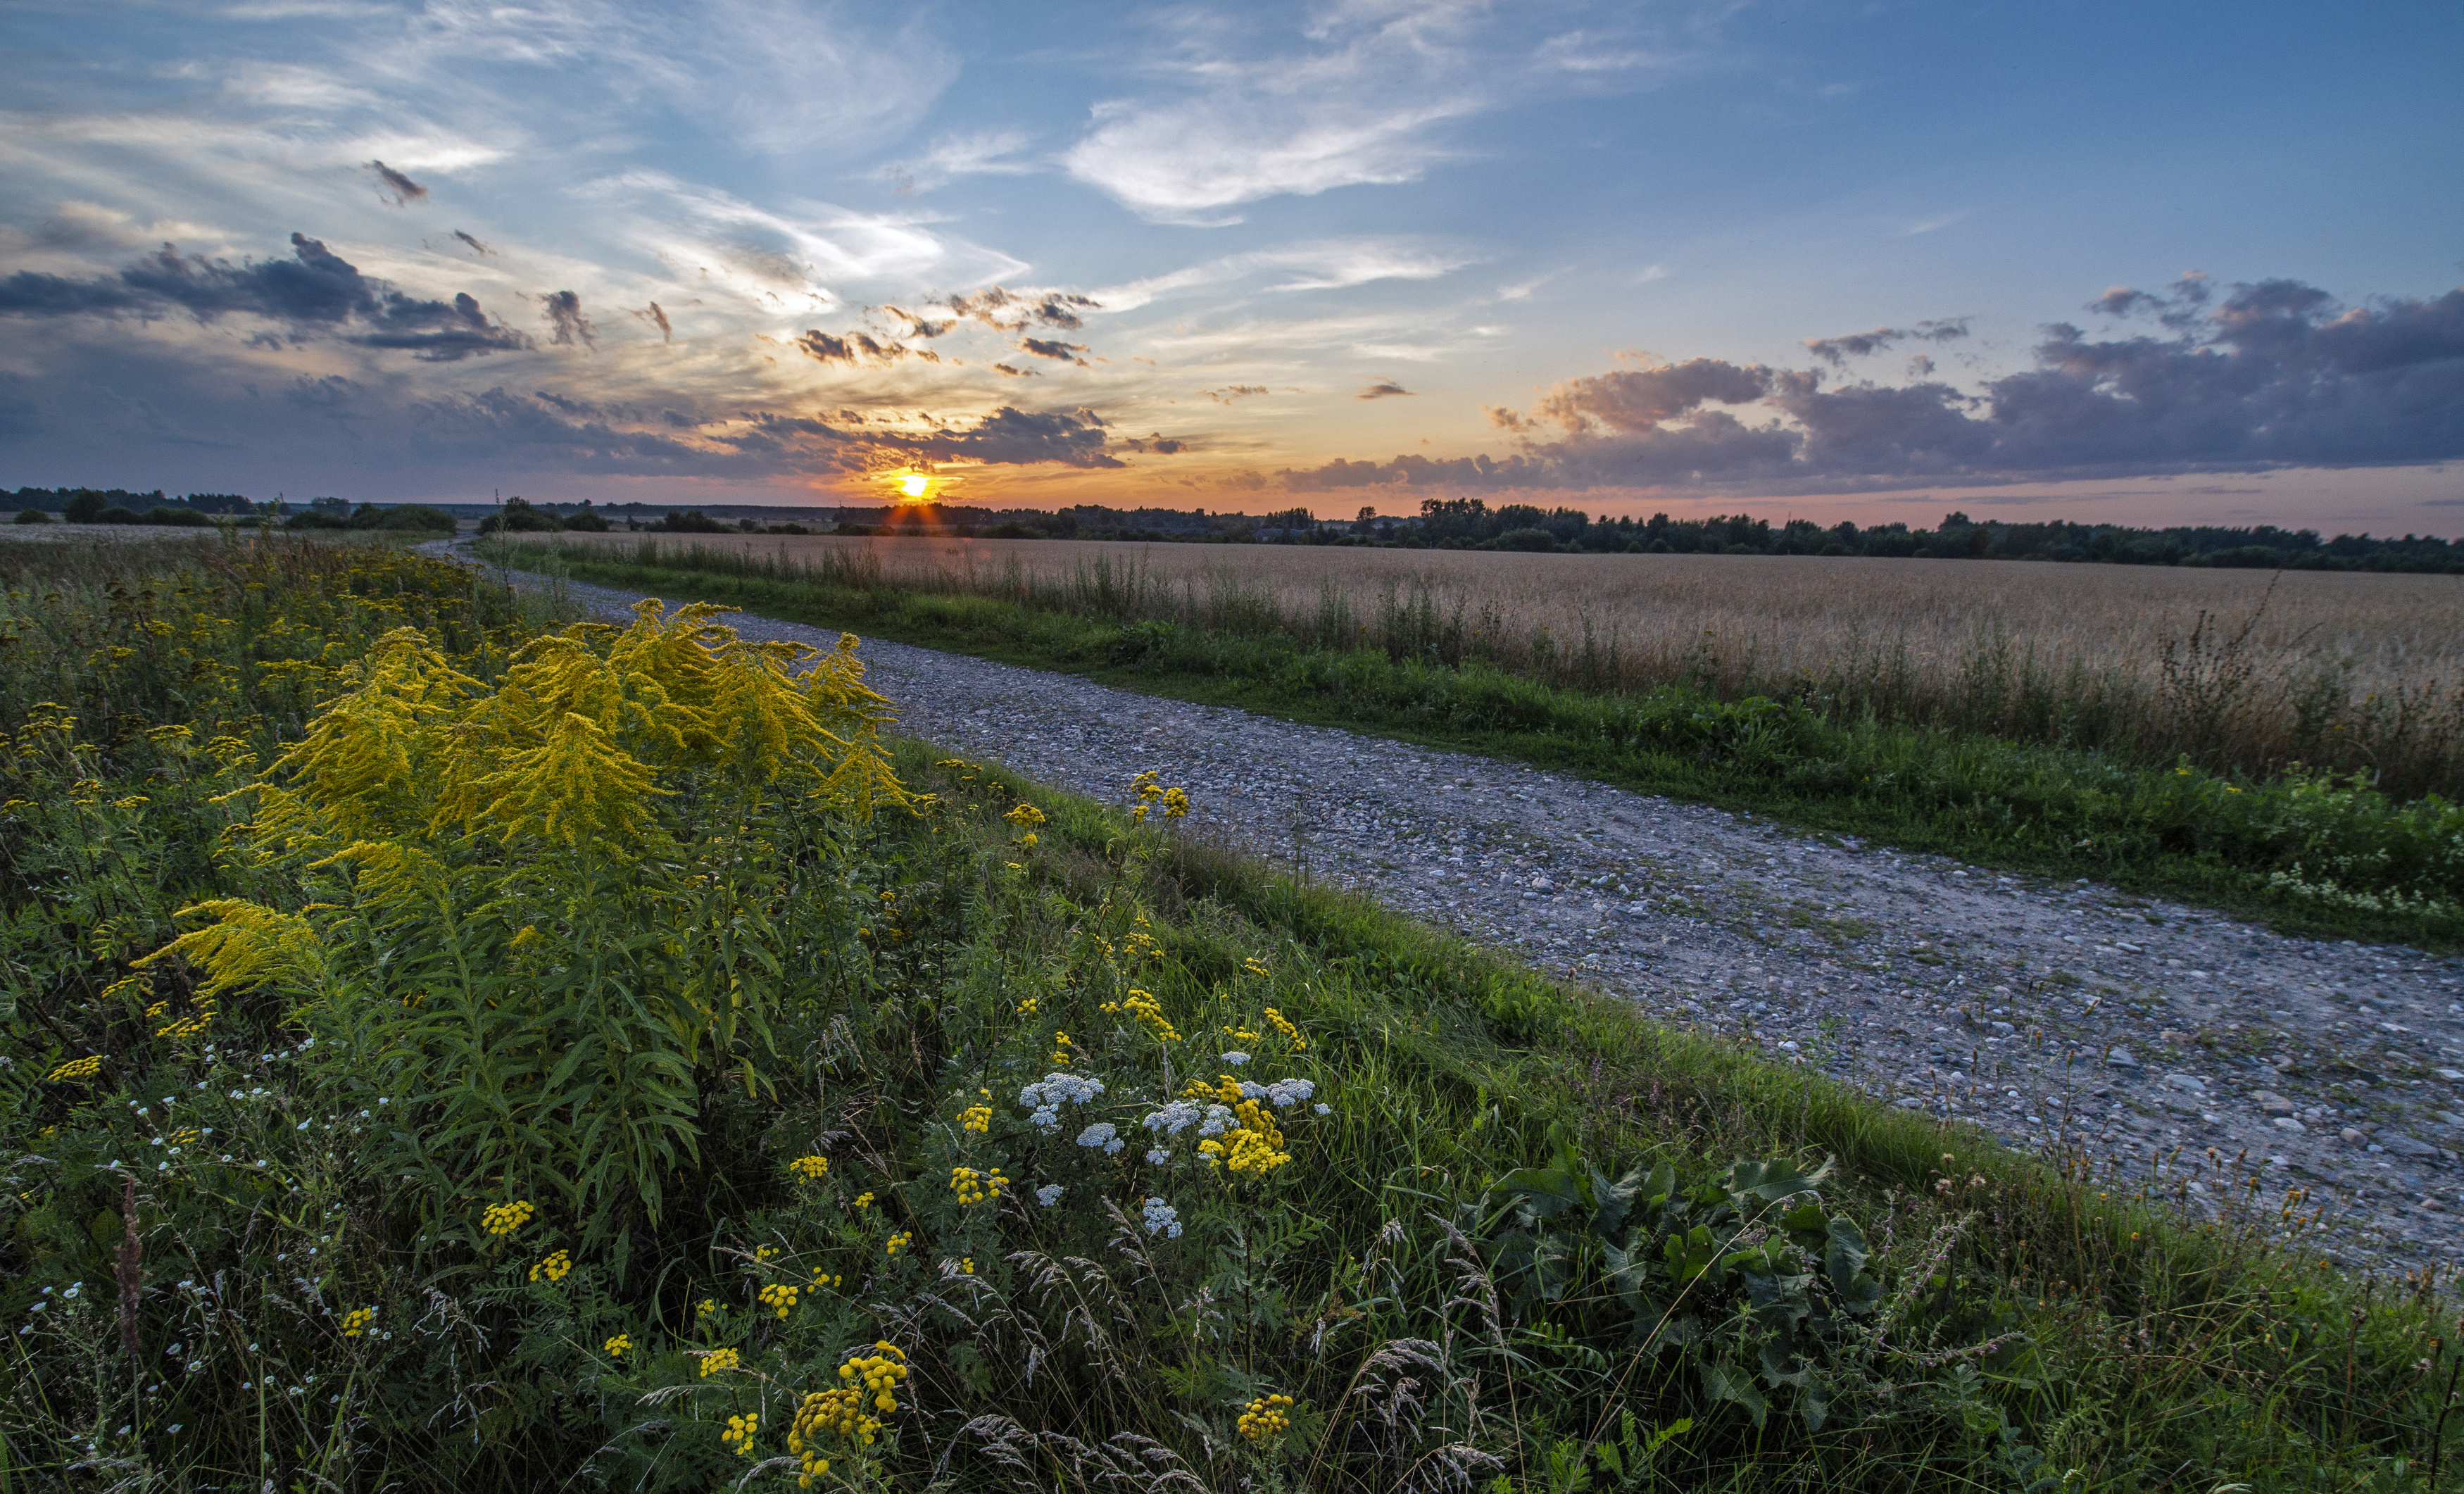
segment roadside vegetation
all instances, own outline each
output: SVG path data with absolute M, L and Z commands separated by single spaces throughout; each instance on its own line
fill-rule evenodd
M 1647 790 L 1763 813 L 1814 828 L 2050 876 L 2087 876 L 2262 918 L 2291 930 L 2453 949 L 2464 941 L 2464 809 L 2446 793 L 2464 773 L 2464 696 L 2435 679 L 2398 685 L 2392 704 L 2328 678 L 2288 713 L 2316 756 L 2293 757 L 2281 745 L 2289 659 L 2253 647 L 2251 621 L 2204 616 L 2158 652 L 2153 685 L 2135 695 L 2123 670 L 2052 658 L 1971 658 L 1949 678 L 1942 658 L 1902 648 L 1837 661 L 1834 674 L 1755 690 L 1767 675 L 1675 661 L 1655 683 L 1638 684 L 1595 629 L 1574 642 L 1514 632 L 1502 610 L 1475 618 L 1397 585 L 1361 605 L 1329 583 L 1312 611 L 1226 570 L 1173 582 L 1098 560 L 1067 573 L 917 568 L 891 574 L 874 550 L 824 541 L 793 552 L 641 541 L 492 550 L 512 565 L 547 565 L 584 580 L 740 605 L 769 615 L 1086 674 L 1129 688 L 1523 759 Z
M 2441 1449 L 2463 1358 L 2441 1281 L 2343 1279 L 2303 1247 L 2311 1206 L 2223 1158 L 2176 1157 L 2159 1183 L 2128 1192 L 2059 1157 L 2045 1163 L 1681 1032 L 1182 833 L 1179 812 L 1207 786 L 1135 780 L 1132 811 L 1109 810 L 890 737 L 851 655 L 742 643 L 702 608 L 561 628 L 476 572 L 390 550 L 267 537 L 202 549 L 0 547 L 0 853 L 9 870 L 0 957 L 0 1477 L 8 1487 L 1136 1489 L 2091 1489 L 2415 1490 L 2454 1484 Z M 2213 1217 L 2170 1210 L 2199 1181 Z

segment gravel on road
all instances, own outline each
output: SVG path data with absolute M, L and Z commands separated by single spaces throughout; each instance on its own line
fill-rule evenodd
M 1633 1002 L 1656 1019 L 1710 1030 L 1864 1088 L 1889 1105 L 1974 1122 L 2019 1149 L 2089 1156 L 2213 1215 L 2255 1177 L 2276 1217 L 2318 1218 L 2308 1238 L 2348 1266 L 2464 1264 L 2464 962 L 2407 949 L 2290 937 L 2210 912 L 2091 884 L 2006 875 L 1504 761 L 1125 692 L 1074 677 L 869 639 L 860 654 L 910 734 L 1088 797 L 1122 803 L 1144 769 L 1190 791 L 1194 823 L 1232 843 Z M 745 636 L 831 646 L 832 632 L 738 613 L 731 620 Z M 635 595 L 568 582 L 577 605 L 627 622 Z

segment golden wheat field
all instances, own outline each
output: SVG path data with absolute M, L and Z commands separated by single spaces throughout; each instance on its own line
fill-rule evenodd
M 1590 555 L 993 539 L 609 534 L 521 537 L 591 553 L 944 595 L 979 595 L 1221 626 L 1264 613 L 1327 643 L 1381 643 L 1397 654 L 1480 653 L 1507 668 L 1595 688 L 1632 689 L 1688 679 L 1727 694 L 1785 692 L 1901 716 L 2086 744 L 2173 744 L 2262 770 L 2293 759 L 2379 771 L 2421 788 L 2453 781 L 2464 733 L 2464 581 L 2452 577 L 1846 558 Z

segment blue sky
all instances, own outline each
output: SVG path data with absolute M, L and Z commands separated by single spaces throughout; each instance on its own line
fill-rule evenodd
M 71 6 L 19 3 L 0 25 L 12 89 L 0 121 L 0 480 L 402 499 L 528 495 L 672 502 L 843 501 L 919 469 L 957 501 L 1407 511 L 1428 496 L 1929 520 L 1947 504 L 2007 516 L 2295 523 L 2453 534 L 2464 528 L 2464 11 L 2435 6 L 1727 5 L 970 6 L 250 3 Z

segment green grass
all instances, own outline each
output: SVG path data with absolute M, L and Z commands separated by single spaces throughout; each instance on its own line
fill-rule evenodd
M 2263 921 L 2287 933 L 2412 944 L 2440 953 L 2464 947 L 2464 809 L 2435 797 L 2400 803 L 2352 781 L 2294 776 L 2258 782 L 2189 767 L 2154 768 L 2098 754 L 1870 719 L 1834 722 L 1797 706 L 1764 700 L 1724 701 L 1680 687 L 1639 695 L 1606 695 L 1547 685 L 1469 663 L 1456 670 L 1363 649 L 1334 652 L 1259 626 L 1221 631 L 1044 610 L 991 597 L 848 589 L 756 574 L 643 565 L 567 550 L 545 562 L 576 579 L 669 596 L 709 599 L 771 616 L 1089 677 L 1120 688 L 1531 763 L 1637 789 L 1761 815 L 1810 830 L 1953 856 L 1981 866 L 2057 878 L 2086 877 Z

